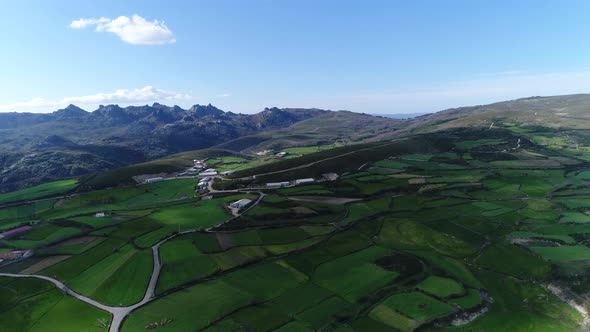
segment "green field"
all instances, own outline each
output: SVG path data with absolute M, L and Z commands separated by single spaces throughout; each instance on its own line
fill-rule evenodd
M 161 261 L 163 266 L 157 286 L 157 292 L 159 293 L 179 286 L 190 281 L 205 277 L 215 272 L 218 267 L 214 259 L 206 255 L 201 254 L 191 241 L 187 240 L 173 240 L 162 245 L 160 253 Z
M 436 296 L 440 298 L 444 298 L 461 294 L 465 291 L 462 285 L 458 283 L 452 279 L 444 278 L 436 276 L 431 276 L 416 286 L 417 288 L 422 291 Z
M 145 331 L 145 326 L 165 318 L 171 319 L 172 323 L 161 328 L 162 331 L 192 331 L 201 329 L 208 326 L 217 319 L 251 303 L 252 298 L 246 293 L 222 281 L 213 281 L 194 286 L 183 291 L 166 296 L 141 308 L 130 315 L 123 327 L 123 332 Z M 195 316 L 195 312 L 200 313 Z
M 411 319 L 420 322 L 426 322 L 452 313 L 456 310 L 451 306 L 443 302 L 437 300 L 422 293 L 416 292 L 409 293 L 402 293 L 394 295 L 384 301 L 380 306 L 385 306 L 386 308 L 394 310 Z M 389 322 L 385 321 L 383 322 L 387 324 Z
M 552 261 L 565 261 L 590 260 L 590 248 L 586 246 L 580 245 L 576 245 L 574 246 L 546 247 L 531 247 L 531 250 L 537 253 L 547 260 Z
M 0 281 L 0 297 L 2 305 L 0 309 L 0 330 L 5 331 L 55 331 L 74 332 L 78 331 L 91 332 L 106 331 L 106 327 L 101 327 L 96 323 L 101 321 L 108 325 L 111 315 L 82 302 L 65 295 L 60 291 L 54 288 L 51 283 L 35 279 L 23 279 L 15 280 L 3 277 Z
M 286 158 L 217 152 L 208 157 L 210 165 L 221 170 L 237 170 L 225 181 L 214 184 L 232 191 L 195 196 L 196 179 L 183 178 L 151 184 L 104 189 L 111 176 L 129 176 L 139 169 L 127 169 L 84 178 L 76 196 L 0 208 L 0 228 L 4 230 L 30 224 L 33 230 L 0 240 L 0 252 L 34 247 L 35 256 L 0 267 L 0 273 L 31 271 L 63 281 L 69 288 L 102 303 L 115 306 L 130 306 L 143 299 L 154 267 L 152 247 L 159 243 L 160 274 L 155 286 L 155 297 L 124 319 L 121 331 L 336 331 L 340 332 L 437 330 L 478 331 L 575 331 L 581 318 L 574 309 L 540 286 L 554 283 L 583 296 L 590 294 L 590 205 L 588 201 L 588 165 L 557 149 L 523 140 L 521 149 L 514 149 L 516 140 L 527 133 L 550 138 L 538 129 L 516 130 L 517 123 L 508 130 L 457 129 L 383 142 L 275 148 L 290 153 Z M 47 326 L 53 330 L 72 310 L 81 313 L 63 324 L 63 331 L 104 331 L 96 323 L 111 320 L 108 314 L 72 299 L 43 282 L 0 277 L 0 331 L 40 331 Z M 261 183 L 311 177 L 321 180 L 323 173 L 338 173 L 338 180 L 266 191 L 264 199 L 241 216 L 232 216 L 227 204 L 242 198 L 257 199 Z M 44 197 L 74 190 L 75 180 L 51 190 L 35 188 L 1 198 L 15 203 L 15 196 Z M 485 309 L 478 318 L 462 326 L 451 326 L 450 318 Z M 183 165 L 190 154 L 180 154 L 169 160 L 171 169 Z M 137 166 L 141 169 L 167 166 L 161 163 Z M 271 140 L 291 139 L 278 131 Z M 96 212 L 106 212 L 105 218 L 96 218 Z
M 29 200 L 40 199 L 38 198 L 49 197 L 64 194 L 75 189 L 78 185 L 78 180 L 72 179 L 68 180 L 64 180 L 52 182 L 4 194 L 0 194 L 0 204 L 4 204 L 17 201 Z
M 378 247 L 373 247 L 339 258 L 323 264 L 316 268 L 315 272 L 312 279 L 319 285 L 330 290 L 348 300 L 354 303 L 364 296 L 376 291 L 395 279 L 398 273 L 385 270 L 375 264 L 374 261 L 388 254 L 388 250 Z

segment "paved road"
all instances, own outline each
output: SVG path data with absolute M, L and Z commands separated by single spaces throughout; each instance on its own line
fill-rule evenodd
M 0 273 L 1 277 L 28 278 L 33 278 L 42 279 L 50 282 L 54 284 L 58 288 L 68 295 L 72 296 L 82 301 L 101 309 L 112 313 L 113 308 L 100 303 L 80 294 L 73 291 L 66 286 L 61 282 L 53 278 L 41 275 L 30 275 L 7 273 Z
M 143 298 L 141 301 L 133 305 L 125 307 L 108 306 L 91 299 L 72 290 L 59 280 L 44 275 L 26 274 L 0 273 L 0 277 L 31 278 L 43 279 L 52 283 L 66 294 L 107 312 L 111 313 L 113 317 L 109 328 L 109 332 L 119 332 L 123 320 L 134 310 L 148 303 L 154 299 L 155 295 L 155 290 L 161 270 L 161 263 L 159 255 L 159 249 L 162 244 L 180 235 L 191 233 L 198 231 L 200 229 L 196 228 L 179 232 L 164 239 L 152 246 L 153 264 L 153 268 L 149 283 Z M 255 207 L 261 202 L 265 195 L 263 192 L 255 192 L 260 195 L 257 200 L 247 209 L 242 212 L 243 213 Z M 215 228 L 233 220 L 239 217 L 238 215 L 208 228 L 205 230 L 211 232 Z M 225 191 L 214 191 L 217 193 L 222 193 Z M 240 191 L 226 191 L 235 193 Z

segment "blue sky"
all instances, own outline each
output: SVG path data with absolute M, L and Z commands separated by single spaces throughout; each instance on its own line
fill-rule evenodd
M 529 96 L 590 92 L 590 45 L 587 41 L 590 31 L 590 1 L 331 1 L 286 0 L 214 1 L 49 1 L 5 0 L 0 5 L 3 18 L 0 22 L 0 111 L 52 111 L 70 102 L 92 111 L 99 104 L 117 103 L 122 105 L 158 102 L 183 106 L 212 103 L 225 110 L 246 113 L 256 112 L 267 106 L 342 109 L 370 113 L 397 113 L 430 112 L 448 108 Z

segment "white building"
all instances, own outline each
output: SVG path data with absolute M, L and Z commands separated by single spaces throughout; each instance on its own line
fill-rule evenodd
M 95 215 L 96 218 L 103 218 L 105 217 L 105 213 L 103 212 L 97 212 Z
M 230 207 L 233 208 L 237 209 L 241 209 L 248 205 L 252 202 L 252 200 L 244 198 L 245 199 L 241 199 L 230 204 Z
M 285 181 L 286 182 L 280 182 L 266 183 L 266 187 L 269 188 L 281 188 L 286 187 L 290 185 L 290 183 Z
M 149 179 L 145 180 L 145 183 L 154 183 L 159 182 L 165 180 L 161 177 L 156 177 L 154 178 L 147 178 Z
M 299 185 L 313 183 L 315 182 L 315 179 L 311 178 L 305 178 L 303 179 L 298 179 L 294 181 L 295 185 Z
M 283 157 L 287 155 L 289 153 L 282 151 L 284 152 L 280 152 L 275 155 L 278 157 Z
M 215 171 L 205 171 L 198 174 L 200 175 L 198 176 L 203 177 L 207 177 L 216 176 L 217 174 L 217 172 Z

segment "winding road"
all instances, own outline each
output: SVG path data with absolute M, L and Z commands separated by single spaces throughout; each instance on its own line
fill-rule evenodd
M 144 295 L 143 299 L 139 302 L 130 306 L 125 307 L 109 306 L 98 302 L 90 298 L 80 294 L 70 289 L 62 282 L 56 279 L 47 276 L 35 274 L 24 274 L 0 273 L 0 277 L 29 278 L 35 278 L 45 280 L 52 283 L 66 294 L 102 310 L 111 313 L 113 317 L 109 328 L 109 332 L 119 332 L 123 320 L 134 310 L 152 301 L 155 297 L 155 290 L 161 270 L 161 264 L 159 254 L 159 249 L 162 244 L 180 235 L 196 232 L 201 228 L 193 228 L 176 233 L 162 240 L 151 247 L 153 258 L 153 268 L 149 283 Z M 216 228 L 237 218 L 242 214 L 255 207 L 261 202 L 265 195 L 263 192 L 254 192 L 260 195 L 258 199 L 249 207 L 241 213 L 223 221 L 213 226 L 206 228 L 204 231 L 211 232 Z M 213 191 L 213 193 L 235 193 L 241 191 Z M 247 192 L 252 194 L 252 191 Z

